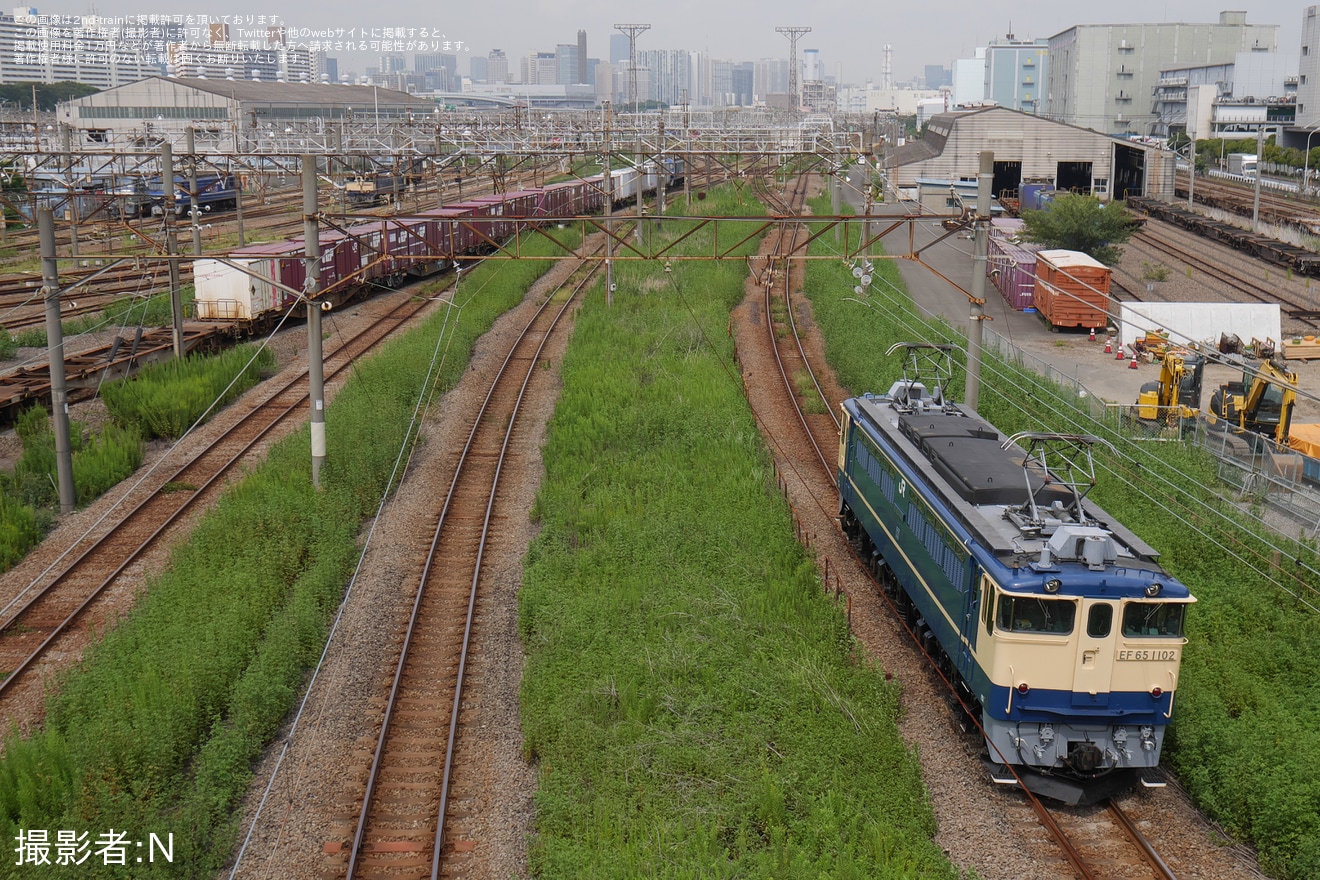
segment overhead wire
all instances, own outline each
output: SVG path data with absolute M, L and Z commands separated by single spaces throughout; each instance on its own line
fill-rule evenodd
M 298 731 L 333 646 L 337 645 L 336 637 L 366 564 L 369 551 L 373 549 L 382 514 L 393 496 L 394 489 L 401 483 L 416 452 L 415 437 L 435 398 L 439 384 L 435 379 L 444 368 L 456 330 L 457 315 L 461 313 L 464 304 L 456 304 L 451 300 L 442 300 L 449 306 L 436 339 L 425 378 L 414 402 L 411 418 L 396 454 L 390 477 L 383 489 L 353 572 L 350 577 L 324 645 L 308 681 L 267 783 L 229 873 L 231 880 L 236 876 L 262 814 L 268 802 L 292 742 Z M 285 826 L 282 821 L 275 846 L 268 848 L 268 860 L 279 848 Z M 298 779 L 307 771 L 310 760 L 308 756 L 297 767 Z M 327 707 L 322 704 L 314 723 L 319 727 Z
M 1194 509 L 1218 519 L 1235 529 L 1243 528 L 1241 523 L 1175 483 L 1156 469 L 1151 469 L 1129 452 L 1116 447 L 1121 458 L 1129 463 L 1133 469 L 1145 468 L 1147 473 L 1154 472 L 1156 478 L 1174 490 L 1172 495 L 1155 496 L 1142 488 L 1135 488 L 1137 494 L 1157 504 L 1166 504 L 1184 494 L 1191 506 L 1184 504 L 1182 508 L 1190 513 Z M 1231 556 L 1268 580 L 1273 580 L 1271 573 L 1278 575 L 1285 574 L 1282 569 L 1270 563 L 1257 564 L 1218 540 L 1224 533 L 1214 534 L 1194 525 L 1195 531 L 1213 542 Z M 1280 547 L 1267 536 L 1272 530 L 1268 523 L 1251 512 L 1238 509 L 1238 513 L 1254 520 L 1266 529 L 1266 534 L 1257 533 L 1252 536 L 1271 549 L 1296 561 L 1298 566 L 1311 573 L 1320 575 L 1315 569 L 1302 563 L 1299 550 Z M 1320 595 L 1320 590 L 1293 575 L 1289 575 L 1299 588 L 1296 593 L 1281 584 L 1279 588 L 1312 610 L 1320 611 L 1317 607 L 1300 595 L 1301 589 Z M 1217 488 L 1206 486 L 1175 465 L 1160 461 L 1160 468 L 1167 468 L 1206 494 L 1213 496 Z M 1003 366 L 998 358 L 983 358 L 982 365 L 1007 383 L 1016 377 Z M 1069 421 L 1069 413 L 1081 414 L 1071 403 L 1045 385 L 1046 393 L 1054 395 L 1054 401 L 1067 404 L 1056 408 L 1056 417 Z M 894 306 L 914 304 L 909 294 L 877 274 L 884 283 L 894 288 L 895 294 L 887 300 Z M 1099 427 L 1107 433 L 1112 431 L 1087 413 L 1084 419 L 1072 418 L 1071 425 L 1092 428 Z M 1029 418 L 1038 419 L 1039 415 L 1026 408 L 1009 395 L 1002 395 L 1008 404 Z M 1131 473 L 1123 473 L 1109 466 L 1102 460 L 1099 467 L 1116 477 L 1130 477 Z M 904 329 L 911 329 L 923 342 L 926 329 L 903 323 Z M 939 340 L 953 343 L 965 352 L 965 343 L 954 334 L 955 338 Z M 901 310 L 895 308 L 888 311 L 891 318 Z M 1136 445 L 1118 435 L 1128 445 Z
M 166 462 L 170 460 L 186 438 L 204 423 L 237 382 L 243 374 L 268 346 L 276 333 L 281 329 L 292 313 L 296 302 L 291 304 L 274 327 L 254 350 L 252 356 L 245 365 L 197 418 L 170 446 L 155 462 L 148 467 L 91 523 L 78 535 L 73 538 L 67 547 L 53 558 L 31 581 L 0 609 L 0 619 L 59 564 L 70 555 L 78 544 L 99 528 L 101 524 L 123 505 L 136 489 L 140 486 Z

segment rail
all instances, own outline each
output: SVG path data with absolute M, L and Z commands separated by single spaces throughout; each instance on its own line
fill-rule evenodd
M 258 443 L 279 425 L 300 411 L 307 403 L 305 373 L 299 373 L 245 415 L 241 421 L 168 476 L 158 480 L 159 484 L 196 487 L 186 492 L 151 491 L 103 535 L 68 548 L 65 555 L 77 554 L 42 587 L 33 584 L 0 611 L 5 617 L 0 632 L 0 668 L 11 670 L 0 683 L 0 697 L 5 697 L 43 655 L 62 640 L 84 613 L 166 530 L 214 488 L 219 489 L 223 477 L 234 469 Z M 381 341 L 426 305 L 424 301 L 412 301 L 381 317 L 329 355 L 326 366 L 327 380 L 351 368 L 357 357 Z
M 430 846 L 429 877 L 436 878 L 440 873 L 463 690 L 482 569 L 501 474 L 524 395 L 550 336 L 599 268 L 593 263 L 567 297 L 547 296 L 510 347 L 474 417 L 435 526 L 417 587 L 385 708 L 350 849 L 346 877 L 391 876 L 399 859 L 413 859 Z M 398 795 L 391 804 L 383 794 L 386 769 L 405 767 L 409 751 L 425 750 L 435 738 L 393 730 L 392 721 L 410 705 L 423 712 L 437 686 L 453 689 L 440 781 L 409 782 L 407 793 Z M 456 649 L 457 670 L 448 681 L 435 680 L 436 666 L 427 664 L 426 648 L 431 654 Z M 468 565 L 472 570 L 465 603 L 445 591 L 440 581 Z M 457 610 L 464 618 L 462 641 L 453 646 L 434 634 L 444 626 L 446 613 Z M 471 535 L 473 514 L 478 505 L 484 508 L 478 535 Z M 516 361 L 526 366 L 519 386 L 511 365 Z M 391 816 L 408 816 L 406 833 Z M 430 812 L 438 801 L 433 820 Z

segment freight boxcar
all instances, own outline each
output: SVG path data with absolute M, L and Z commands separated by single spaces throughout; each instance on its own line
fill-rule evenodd
M 1035 288 L 1036 258 L 1039 250 L 1036 246 L 1028 244 L 1018 244 L 1002 238 L 991 237 L 989 241 L 989 257 L 987 270 L 995 286 L 1013 309 L 1021 311 L 1034 306 Z
M 302 291 L 306 277 L 303 246 L 300 240 L 253 245 L 233 252 L 228 259 L 240 268 L 236 270 L 220 260 L 200 259 L 194 263 L 195 304 L 198 319 L 249 322 L 271 315 L 278 316 L 293 306 L 298 298 L 288 290 Z M 361 268 L 360 241 L 335 230 L 326 230 L 320 234 L 321 258 L 321 288 L 346 287 L 343 283 Z
M 1083 252 L 1054 249 L 1041 251 L 1037 254 L 1034 293 L 1035 307 L 1050 329 L 1067 328 L 1097 329 L 1106 327 L 1110 322 L 1110 269 Z

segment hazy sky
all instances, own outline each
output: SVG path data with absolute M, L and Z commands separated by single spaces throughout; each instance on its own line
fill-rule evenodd
M 880 79 L 883 44 L 893 44 L 893 76 L 900 81 L 922 74 L 925 64 L 946 65 L 1011 30 L 1020 39 L 1047 37 L 1076 24 L 1217 21 L 1221 8 L 1246 10 L 1248 23 L 1279 25 L 1278 49 L 1298 55 L 1301 24 L 1307 6 L 1282 0 L 1256 0 L 1210 4 L 1188 0 L 1110 0 L 1105 4 L 1050 0 L 976 0 L 972 2 L 902 0 L 898 2 L 822 0 L 766 0 L 751 4 L 714 0 L 668 0 L 660 3 L 631 0 L 494 0 L 430 2 L 411 0 L 271 0 L 265 2 L 181 3 L 177 0 L 67 0 L 37 7 L 40 13 L 120 15 L 176 14 L 279 15 L 287 26 L 314 31 L 364 29 L 424 29 L 467 47 L 469 56 L 501 47 L 512 60 L 534 50 L 553 51 L 556 43 L 575 43 L 578 29 L 587 30 L 589 56 L 608 59 L 608 38 L 618 23 L 649 23 L 652 28 L 639 37 L 638 48 L 707 50 L 715 57 L 738 61 L 788 55 L 789 41 L 774 30 L 778 26 L 809 26 L 813 30 L 798 40 L 798 49 L 817 48 L 828 73 L 835 74 L 841 64 L 845 83 Z M 365 56 L 331 51 L 361 73 Z

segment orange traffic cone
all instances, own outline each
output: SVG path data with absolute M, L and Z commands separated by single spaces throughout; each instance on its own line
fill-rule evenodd
M 1107 337 L 1104 349 L 1104 353 L 1109 354 L 1113 352 L 1113 341 L 1112 337 Z
M 1129 364 L 1129 369 L 1133 370 L 1138 369 L 1138 362 L 1136 353 L 1134 352 L 1132 356 L 1131 360 Z
M 1095 328 L 1090 328 L 1089 339 L 1090 342 L 1096 342 L 1096 337 Z
M 1125 359 L 1124 351 L 1123 347 L 1120 345 L 1115 348 L 1115 360 L 1121 361 Z

